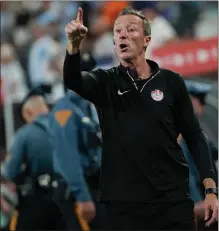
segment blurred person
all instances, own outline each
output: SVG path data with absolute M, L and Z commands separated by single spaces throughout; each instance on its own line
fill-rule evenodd
M 41 87 L 38 87 L 29 92 L 21 104 L 21 115 L 26 124 L 17 131 L 15 135 L 7 157 L 3 163 L 1 170 L 1 177 L 7 182 L 12 182 L 16 184 L 19 200 L 18 206 L 16 208 L 17 211 L 11 221 L 9 228 L 12 230 L 53 230 L 66 228 L 64 221 L 62 222 L 58 207 L 55 204 L 52 199 L 51 186 L 48 182 L 48 178 L 53 176 L 52 156 L 53 150 L 53 144 L 50 139 L 51 133 L 49 127 L 49 109 L 44 99 L 44 94 Z
M 51 125 L 53 133 L 55 146 L 54 155 L 54 171 L 59 175 L 58 186 L 55 192 L 57 201 L 64 216 L 69 230 L 94 230 L 102 230 L 106 226 L 105 207 L 96 203 L 97 192 L 98 188 L 99 172 L 101 157 L 101 138 L 99 135 L 100 130 L 96 110 L 91 104 L 72 91 L 68 90 L 65 96 L 57 102 L 52 111 Z M 83 54 L 81 64 L 83 69 L 88 71 L 94 68 L 95 62 L 89 54 Z
M 210 2 L 209 3 L 205 3 L 203 7 L 202 6 L 199 13 L 199 17 L 197 17 L 197 19 L 194 23 L 193 30 L 194 30 L 193 34 L 195 38 L 200 39 L 206 39 L 219 36 L 218 35 L 218 5 L 215 5 Z M 215 4 L 218 4 L 216 1 Z
M 190 80 L 186 80 L 186 84 L 191 100 L 194 110 L 195 113 L 205 133 L 205 128 L 206 128 L 205 124 L 203 124 L 201 119 L 205 112 L 206 98 L 209 93 L 212 89 L 212 85 L 208 83 L 206 83 Z M 218 149 L 217 144 L 216 144 L 212 141 L 208 139 L 208 142 L 210 150 L 212 157 L 214 169 L 216 173 L 218 172 L 217 162 L 218 160 Z M 196 185 L 197 183 L 199 184 L 199 188 L 201 189 L 201 185 L 200 183 L 198 171 L 196 170 L 194 178 L 195 176 Z M 182 147 L 186 149 L 185 143 L 184 141 Z M 217 178 L 217 174 L 216 175 Z
M 129 2 L 127 1 L 114 2 L 112 1 L 105 1 L 102 6 L 101 4 L 100 14 L 97 20 L 93 26 L 91 28 L 91 32 L 88 33 L 90 33 L 95 37 L 99 37 L 103 35 L 105 32 L 112 31 L 115 19 L 116 19 L 121 10 L 129 5 Z
M 96 105 L 103 137 L 103 149 L 101 167 L 99 200 L 108 204 L 108 209 L 111 229 L 120 230 L 149 230 L 153 229 L 172 230 L 194 230 L 194 204 L 189 195 L 189 176 L 188 167 L 182 151 L 177 142 L 177 138 L 180 132 L 186 141 L 199 171 L 201 179 L 206 190 L 205 201 L 205 221 L 208 226 L 214 223 L 218 214 L 217 191 L 213 169 L 206 139 L 194 114 L 191 102 L 184 82 L 180 75 L 169 70 L 160 68 L 157 63 L 151 60 L 145 60 L 145 53 L 151 39 L 151 30 L 149 20 L 145 18 L 143 14 L 131 8 L 125 8 L 119 15 L 114 24 L 114 35 L 115 51 L 120 61 L 120 65 L 107 70 L 98 69 L 90 72 L 81 71 L 80 64 L 80 47 L 81 41 L 86 35 L 88 30 L 83 24 L 83 10 L 79 7 L 77 18 L 66 25 L 65 29 L 68 42 L 63 71 L 65 86 Z
M 39 12 L 41 7 L 42 2 L 40 1 L 35 1 L 30 3 L 30 2 L 25 1 L 21 1 L 22 6 L 26 9 L 28 10 L 28 11 L 31 15 L 32 16 L 34 17 L 37 16 L 38 13 L 36 12 Z
M 65 91 L 63 87 L 62 73 L 62 69 L 64 61 L 64 58 L 62 53 L 60 49 L 57 49 L 56 51 L 50 60 L 49 67 L 50 71 L 52 72 L 55 77 L 55 79 L 51 87 L 51 89 L 50 102 L 54 102 L 52 103 L 58 102 L 56 101 L 60 99 L 65 96 Z
M 14 14 L 15 17 L 14 28 L 11 32 L 12 39 L 15 46 L 16 52 L 18 55 L 22 66 L 24 69 L 26 75 L 27 73 L 27 57 L 29 45 L 31 41 L 31 35 L 29 31 L 29 23 L 34 16 L 29 10 L 24 2 L 20 1 L 21 2 L 17 2 L 18 5 L 16 10 Z
M 18 103 L 22 101 L 27 93 L 26 77 L 17 57 L 14 50 L 13 46 L 10 44 L 3 43 L 2 45 L 1 43 L 1 69 L 0 73 L 1 79 L 1 87 L 2 95 L 5 99 L 5 97 L 10 97 L 13 103 Z M 5 94 L 9 94 L 10 95 L 5 95 Z
M 204 132 L 210 136 L 209 130 L 207 133 L 208 126 L 207 128 L 207 126 L 202 119 L 205 113 L 206 99 L 207 95 L 212 91 L 212 85 L 208 83 L 206 83 L 195 81 L 190 80 L 192 81 L 187 80 L 186 83 L 187 88 L 190 95 L 191 100 L 194 110 L 195 113 Z M 210 139 L 208 139 L 209 146 L 212 156 L 213 163 L 215 168 L 215 172 L 218 172 L 217 162 L 218 160 L 218 149 L 217 144 Z M 217 178 L 217 173 L 216 176 Z
M 66 42 L 66 38 L 61 28 L 70 20 L 71 20 L 72 16 L 77 14 L 77 9 L 80 3 L 81 2 L 75 1 L 53 1 L 49 10 L 49 13 L 51 13 L 57 17 L 57 21 L 59 22 L 57 30 L 60 32 L 60 39 L 61 43 Z
M 43 1 L 41 2 L 39 10 L 41 14 L 44 13 L 49 12 L 51 9 L 54 3 L 52 2 L 54 1 L 49 1 L 51 0 L 47 1 Z
M 182 39 L 190 39 L 194 38 L 195 34 L 196 23 L 199 19 L 200 13 L 200 9 L 199 4 L 202 4 L 198 1 L 192 1 L 188 2 L 184 1 L 180 1 L 182 2 L 178 2 L 179 12 L 178 17 L 179 18 L 175 20 L 174 25 L 176 29 L 177 32 Z
M 0 4 L 0 23 L 1 41 L 4 40 L 8 41 L 8 40 L 12 39 L 10 37 L 10 33 L 14 25 L 15 17 L 14 13 L 11 9 L 11 4 L 13 3 L 6 1 L 1 1 Z
M 56 16 L 49 13 L 45 13 L 41 15 L 36 19 L 37 20 L 32 22 L 32 31 L 34 39 L 35 39 L 31 47 L 29 52 L 28 65 L 28 70 L 30 81 L 31 88 L 41 84 L 51 84 L 55 81 L 55 76 L 50 72 L 49 68 L 49 64 L 50 60 L 53 55 L 54 51 L 59 48 L 60 44 L 54 40 L 54 32 L 56 29 Z
M 152 56 L 153 50 L 157 49 L 170 43 L 178 41 L 178 37 L 176 32 L 175 30 L 169 21 L 159 13 L 157 6 L 157 2 L 147 1 L 148 2 L 141 1 L 143 2 L 136 1 L 132 4 L 134 8 L 141 10 L 144 14 L 144 16 L 150 20 L 151 22 L 151 34 L 152 38 L 148 47 L 147 46 L 146 57 L 148 58 L 152 58 Z
M 110 1 L 106 1 L 98 7 L 101 7 L 99 8 L 100 13 L 97 17 L 97 18 L 92 25 L 90 22 L 89 38 L 91 42 L 85 40 L 83 46 L 86 46 L 86 43 L 88 47 L 92 47 L 92 52 L 97 63 L 96 68 L 101 68 L 105 69 L 110 68 L 114 65 L 118 63 L 118 61 L 113 50 L 113 33 L 112 35 L 113 24 L 120 11 L 129 4 L 127 1 L 122 1 L 116 2 Z
M 199 219 L 203 220 L 204 218 L 205 212 L 204 214 L 205 209 L 204 204 L 204 195 L 205 193 L 201 183 L 200 177 L 198 171 L 196 167 L 193 159 L 184 140 L 181 136 L 180 140 L 180 144 L 182 148 L 187 161 L 188 162 L 189 170 L 190 190 L 192 199 L 195 203 L 194 211 L 198 218 L 198 228 L 205 229 L 205 225 L 200 222 Z M 190 95 L 190 96 L 194 111 L 198 119 L 200 120 L 200 119 L 204 113 L 205 107 L 205 103 L 206 95 L 210 92 L 212 88 L 211 84 L 198 82 L 199 81 L 186 80 L 186 86 Z M 210 140 L 208 140 L 211 155 L 212 155 L 213 164 L 215 172 L 218 173 L 218 169 L 216 165 L 216 163 L 218 160 L 218 149 L 216 145 Z M 217 177 L 217 173 L 216 176 L 216 182 L 218 182 Z M 215 228 L 217 227 L 217 224 L 212 227 Z

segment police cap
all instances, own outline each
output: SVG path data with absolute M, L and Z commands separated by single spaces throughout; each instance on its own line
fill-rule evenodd
M 188 91 L 190 95 L 191 95 L 199 99 L 202 104 L 205 104 L 205 98 L 208 93 L 212 90 L 212 85 L 208 83 L 200 82 L 192 80 L 185 80 L 185 83 Z
M 42 96 L 44 99 L 46 94 L 50 94 L 51 92 L 51 85 L 43 84 L 40 85 L 31 89 L 25 97 L 21 103 L 19 110 L 19 113 L 22 120 L 23 120 L 22 113 L 23 107 L 24 105 L 31 97 L 36 96 Z

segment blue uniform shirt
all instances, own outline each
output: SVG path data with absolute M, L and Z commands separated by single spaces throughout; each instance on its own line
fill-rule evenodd
M 85 114 L 88 107 L 89 103 L 71 91 L 68 91 L 65 97 L 56 104 L 51 113 L 52 115 L 51 124 L 55 146 L 53 160 L 55 172 L 61 174 L 72 190 L 77 201 L 86 201 L 91 200 L 91 198 L 85 178 L 86 175 L 89 175 L 99 170 L 101 158 L 101 151 L 99 147 L 89 147 L 89 132 L 95 132 L 96 128 L 96 124 L 91 121 Z
M 184 139 L 182 139 L 180 143 L 180 145 L 183 151 L 185 157 L 188 164 L 189 170 L 189 181 L 190 193 L 193 201 L 196 202 L 201 201 L 203 200 L 203 196 L 201 192 L 201 190 L 199 186 L 201 181 L 200 178 L 197 168 L 193 159 L 192 156 L 189 151 L 186 143 Z
M 53 146 L 50 138 L 51 134 L 51 130 L 49 128 L 49 115 L 39 115 L 37 119 L 30 124 L 27 124 L 20 128 L 15 135 L 11 146 L 9 150 L 9 155 L 6 159 L 1 169 L 1 174 L 7 179 L 13 181 L 23 172 L 23 168 L 24 164 L 27 166 L 28 170 L 26 174 L 29 176 L 36 177 L 40 175 L 45 173 L 50 174 L 53 172 L 52 160 Z

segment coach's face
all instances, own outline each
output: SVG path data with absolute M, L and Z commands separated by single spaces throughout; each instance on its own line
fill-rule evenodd
M 114 27 L 114 39 L 115 51 L 120 61 L 123 61 L 128 62 L 136 58 L 137 56 L 146 54 L 145 53 L 146 47 L 148 46 L 150 39 L 147 38 L 150 36 L 145 36 L 144 34 L 143 23 L 142 19 L 137 16 L 133 15 L 121 15 L 123 16 L 119 16 L 115 22 Z

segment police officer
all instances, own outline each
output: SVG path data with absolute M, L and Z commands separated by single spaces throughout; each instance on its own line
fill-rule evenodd
M 192 102 L 195 113 L 198 118 L 201 125 L 203 129 L 209 136 L 209 147 L 211 151 L 213 163 L 214 163 L 214 171 L 217 172 L 218 172 L 218 168 L 216 165 L 216 163 L 218 159 L 218 149 L 217 144 L 213 141 L 210 139 L 214 139 L 214 138 L 206 125 L 203 120 L 203 117 L 205 113 L 206 100 L 206 96 L 209 94 L 212 89 L 212 85 L 208 83 L 199 82 L 197 81 L 187 80 L 186 83 L 187 88 Z
M 203 190 L 199 174 L 194 162 L 194 161 L 190 153 L 184 140 L 185 139 L 181 139 L 180 144 L 182 148 L 189 167 L 190 192 L 192 198 L 195 203 L 195 213 L 200 217 L 204 218 L 204 209 L 203 205 L 204 195 L 204 190 Z M 186 80 L 185 83 L 191 99 L 193 106 L 194 111 L 199 120 L 200 120 L 204 113 L 205 109 L 205 101 L 207 94 L 211 91 L 212 87 L 212 84 L 197 82 L 199 81 Z M 217 160 L 218 152 L 217 146 L 210 140 L 208 142 L 214 164 L 216 160 Z M 201 225 L 203 230 L 205 225 L 201 224 L 203 222 L 198 222 L 199 226 Z M 214 169 L 217 173 L 217 169 L 215 165 L 214 165 Z M 214 225 L 210 228 L 214 229 L 215 225 Z
M 60 218 L 59 209 L 51 199 L 50 188 L 48 184 L 48 180 L 53 174 L 52 158 L 53 146 L 50 139 L 51 133 L 49 127 L 49 109 L 44 99 L 42 89 L 39 87 L 32 90 L 25 98 L 21 106 L 21 113 L 22 117 L 27 124 L 20 128 L 16 133 L 10 149 L 8 159 L 7 157 L 1 169 L 1 176 L 7 181 L 16 183 L 19 197 L 19 202 L 15 216 L 12 220 L 10 225 L 12 230 L 37 230 L 63 229 L 64 223 Z
M 56 104 L 52 111 L 53 119 L 51 125 L 53 133 L 55 146 L 54 155 L 54 169 L 59 176 L 59 187 L 57 188 L 56 199 L 62 210 L 68 226 L 68 229 L 72 230 L 77 229 L 83 230 L 98 229 L 103 229 L 106 224 L 104 206 L 95 204 L 97 193 L 99 173 L 99 169 L 101 160 L 101 141 L 100 130 L 96 111 L 92 105 L 72 91 L 68 90 L 65 97 Z M 81 55 L 83 61 L 82 65 L 85 70 L 93 67 L 88 54 Z

